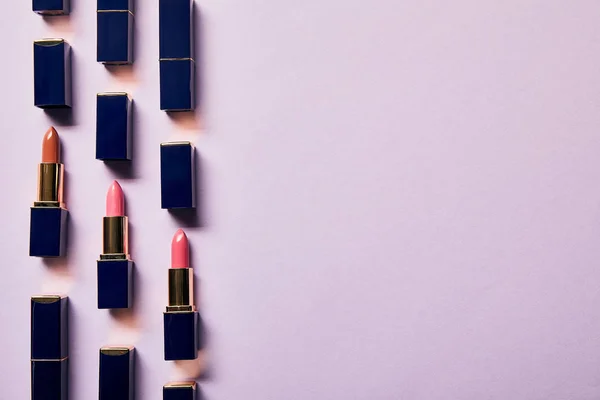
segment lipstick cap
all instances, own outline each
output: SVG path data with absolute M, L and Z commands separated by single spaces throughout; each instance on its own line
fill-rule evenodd
M 97 260 L 97 267 L 98 309 L 120 309 L 132 307 L 132 278 L 133 262 L 129 260 Z
M 193 60 L 189 59 L 181 59 L 179 60 L 160 60 L 160 109 L 164 111 L 192 111 L 195 107 L 195 64 Z
M 128 0 L 98 0 L 97 5 L 97 61 L 106 64 L 131 64 L 133 61 L 133 30 L 134 18 L 132 6 L 132 2 Z
M 43 257 L 60 257 L 65 255 L 66 251 L 67 220 L 68 214 L 68 210 L 58 207 L 31 207 L 30 226 L 30 256 Z
M 31 378 L 32 400 L 67 400 L 68 361 L 68 340 L 67 309 L 68 297 L 59 295 L 44 295 L 31 297 Z
M 195 208 L 195 166 L 194 153 L 195 149 L 191 142 L 167 142 L 161 144 L 160 150 L 161 166 L 161 206 L 163 209 L 186 208 Z
M 133 400 L 134 386 L 134 347 L 104 347 L 100 349 L 99 374 L 99 400 Z
M 67 307 L 68 297 L 59 295 L 40 295 L 31 298 L 31 360 L 58 360 L 68 357 Z
M 33 11 L 39 14 L 44 15 L 62 15 L 69 14 L 69 0 L 33 0 L 32 4 Z
M 103 160 L 131 160 L 131 148 L 132 120 L 131 115 L 132 105 L 132 101 L 127 93 L 98 93 L 97 98 L 96 144 L 96 159 Z
M 193 0 L 159 0 L 159 59 L 193 59 Z
M 163 400 L 196 400 L 196 382 L 172 382 L 163 386 Z
M 43 39 L 34 42 L 34 105 L 41 108 L 66 108 L 71 107 L 71 47 L 62 39 Z
M 192 360 L 197 358 L 199 341 L 198 330 L 198 311 L 184 311 L 182 312 L 164 312 L 164 356 L 165 360 Z

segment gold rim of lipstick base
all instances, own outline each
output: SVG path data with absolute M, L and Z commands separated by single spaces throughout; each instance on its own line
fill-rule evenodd
M 130 256 L 128 250 L 128 220 L 127 216 L 111 216 L 103 218 L 103 251 L 100 256 L 100 260 L 130 260 Z
M 38 169 L 38 186 L 37 201 L 34 202 L 34 207 L 55 207 L 66 208 L 63 199 L 64 167 L 62 163 L 40 163 Z
M 192 268 L 170 268 L 168 275 L 168 290 L 169 298 L 168 305 L 166 308 L 166 312 L 195 312 L 194 300 L 193 281 L 194 277 Z

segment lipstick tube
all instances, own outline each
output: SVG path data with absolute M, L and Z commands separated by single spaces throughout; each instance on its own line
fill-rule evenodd
M 59 160 L 59 137 L 55 129 L 51 127 L 44 136 L 42 147 L 42 162 L 38 167 L 38 182 L 37 199 L 31 208 L 30 231 L 30 256 L 43 257 L 59 257 L 65 255 L 67 222 L 68 212 L 64 203 L 63 198 L 64 166 Z
M 71 48 L 67 42 L 63 39 L 58 38 L 56 39 L 42 39 L 34 41 L 33 57 L 34 65 L 34 106 L 45 109 L 56 108 L 72 108 L 71 67 Z
M 132 133 L 133 129 L 132 120 L 133 101 L 127 93 L 119 92 L 107 92 L 97 94 L 96 133 L 96 159 L 106 161 L 128 161 L 132 159 Z
M 110 347 L 104 347 L 100 349 L 99 364 L 99 400 L 133 400 L 134 396 L 135 348 L 132 346 L 122 346 L 116 347 L 112 346 Z
M 184 232 L 180 229 L 175 234 L 172 245 L 172 264 L 168 274 L 168 304 L 164 313 L 164 342 L 165 360 L 192 360 L 197 358 L 199 340 L 198 335 L 198 313 L 194 304 L 193 279 L 194 281 L 193 269 L 189 267 L 189 247 L 187 238 Z
M 194 5 L 193 0 L 159 0 L 158 4 L 159 12 L 159 68 L 160 90 L 160 109 L 169 112 L 194 110 L 196 101 L 195 82 L 196 67 L 194 57 L 194 18 L 193 13 Z
M 97 61 L 105 64 L 112 65 L 133 64 L 133 37 L 134 25 L 133 0 L 97 0 Z
M 191 142 L 184 141 L 182 142 L 165 142 L 160 144 L 160 168 L 161 190 L 161 209 L 171 209 L 196 208 L 195 165 L 195 148 Z
M 130 258 L 128 247 L 128 218 L 124 214 L 124 196 L 120 185 L 115 180 L 110 187 L 107 196 L 107 215 L 103 219 L 103 250 L 97 262 L 98 309 L 116 309 L 129 308 L 132 303 L 132 275 L 133 263 Z
M 45 400 L 49 399 L 66 400 L 68 396 L 68 343 L 67 339 L 68 326 L 67 309 L 68 297 L 60 295 L 43 295 L 31 297 L 31 400 Z

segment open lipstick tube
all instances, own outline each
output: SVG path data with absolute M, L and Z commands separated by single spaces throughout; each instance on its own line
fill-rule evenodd
M 173 238 L 171 254 L 172 258 L 168 276 L 168 305 L 164 314 L 164 351 L 165 360 L 192 360 L 197 358 L 199 340 L 198 333 L 198 314 L 194 304 L 193 269 L 189 267 L 189 246 L 187 237 L 183 230 L 179 229 Z
M 130 258 L 128 247 L 128 219 L 124 212 L 124 196 L 121 186 L 115 180 L 108 190 L 106 202 L 106 215 L 103 219 L 103 250 L 97 262 L 98 292 L 98 309 L 116 309 L 129 308 L 132 303 L 132 275 L 133 263 Z
M 68 212 L 64 203 L 63 198 L 64 167 L 60 160 L 60 139 L 55 129 L 51 127 L 44 136 L 42 144 L 42 160 L 38 167 L 38 182 L 37 199 L 31 208 L 30 231 L 30 256 L 43 257 L 57 257 L 64 256 L 66 251 L 66 237 Z

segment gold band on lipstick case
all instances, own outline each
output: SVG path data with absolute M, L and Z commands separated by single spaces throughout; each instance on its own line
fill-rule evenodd
M 64 170 L 63 164 L 59 163 L 40 163 L 38 170 L 38 192 L 37 201 L 34 202 L 34 206 L 39 207 L 60 207 L 64 208 L 63 197 L 63 192 Z
M 128 245 L 128 218 L 125 216 L 112 216 L 103 218 L 103 251 L 100 256 L 100 260 L 129 260 Z
M 123 347 L 116 346 L 112 347 L 104 347 L 100 349 L 100 353 L 103 354 L 111 356 L 118 356 L 128 354 L 134 348 L 131 346 L 127 347 Z
M 193 268 L 170 268 L 168 277 L 169 291 L 169 301 L 165 311 L 169 312 L 190 312 L 195 310 L 193 295 Z

